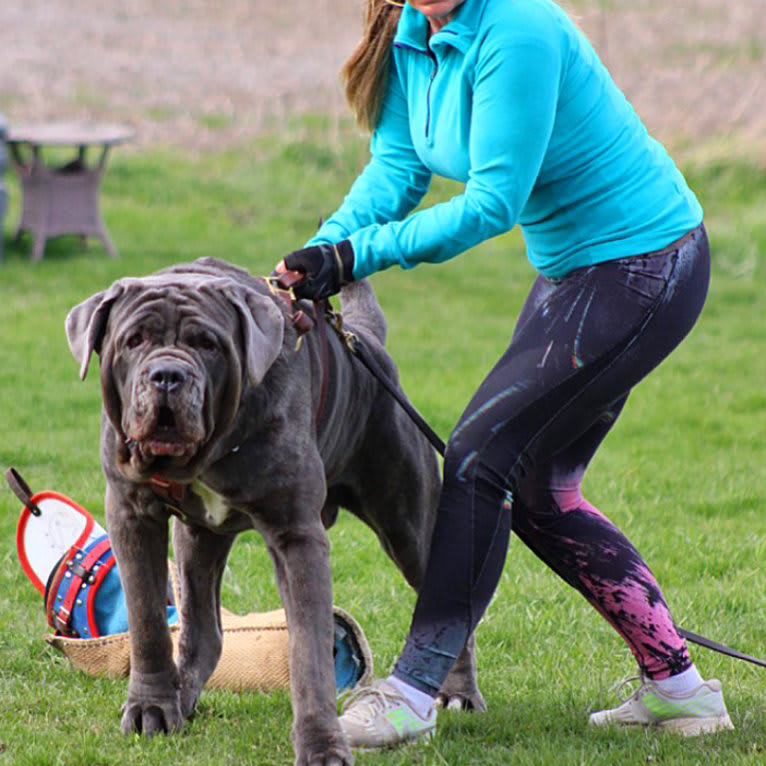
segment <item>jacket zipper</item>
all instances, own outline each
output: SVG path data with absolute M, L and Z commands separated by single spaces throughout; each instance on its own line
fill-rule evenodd
M 431 92 L 433 84 L 439 68 L 438 60 L 434 52 L 429 45 L 428 48 L 428 54 L 433 62 L 433 70 L 429 82 L 426 95 L 427 99 L 427 107 L 425 131 L 425 135 L 426 139 L 429 139 L 430 133 L 431 111 Z M 456 36 L 455 32 L 451 30 L 442 30 L 439 34 Z
M 426 103 L 427 107 L 425 129 L 425 138 L 429 140 L 430 134 L 431 108 L 431 94 L 432 86 L 438 70 L 438 61 L 434 53 L 429 50 L 429 56 L 432 60 L 433 64 L 433 68 L 427 89 L 426 98 Z
M 433 69 L 429 81 L 426 94 L 426 109 L 425 138 L 429 140 L 430 136 L 431 108 L 431 96 L 432 86 L 438 71 L 438 59 L 433 51 L 428 45 L 425 51 L 421 48 L 402 42 L 395 43 L 395 45 L 415 51 L 419 53 L 426 53 L 433 62 Z M 440 34 L 446 34 L 457 35 L 452 30 L 443 30 Z

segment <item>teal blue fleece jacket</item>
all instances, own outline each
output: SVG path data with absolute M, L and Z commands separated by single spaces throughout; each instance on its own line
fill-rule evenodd
M 403 9 L 393 45 L 389 76 L 381 115 L 370 144 L 371 158 L 339 208 L 307 244 L 332 243 L 348 238 L 355 252 L 354 276 L 358 279 L 396 264 L 408 269 L 422 262 L 442 262 L 519 224 L 534 268 L 547 277 L 558 278 L 579 267 L 662 248 L 702 222 L 702 208 L 665 150 L 647 131 L 598 58 L 585 36 L 552 0 L 464 0 L 444 29 L 429 36 L 427 18 L 407 4 Z M 463 194 L 408 215 L 422 200 L 433 173 L 465 183 Z

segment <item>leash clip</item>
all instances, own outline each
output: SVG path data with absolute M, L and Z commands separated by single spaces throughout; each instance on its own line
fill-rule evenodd
M 344 329 L 343 324 L 343 317 L 340 312 L 334 310 L 327 300 L 325 308 L 325 317 L 327 321 L 345 345 L 352 353 L 356 353 L 356 345 L 358 342 L 358 338 L 355 333 Z

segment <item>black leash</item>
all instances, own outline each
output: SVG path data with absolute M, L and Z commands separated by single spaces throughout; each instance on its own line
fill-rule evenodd
M 352 353 L 370 372 L 378 381 L 394 398 L 441 456 L 444 457 L 446 445 L 420 414 L 407 399 L 401 390 L 391 381 L 361 340 L 351 333 L 341 330 L 337 324 L 334 316 L 331 323 L 342 336 L 347 346 Z M 685 639 L 698 645 L 728 656 L 748 662 L 766 668 L 766 661 L 754 657 L 740 652 L 730 647 L 707 638 L 693 632 L 677 628 L 679 634 Z
M 345 338 L 347 345 L 354 355 L 371 373 L 378 381 L 394 398 L 441 456 L 444 457 L 446 445 L 426 421 L 407 399 L 401 390 L 392 382 L 366 347 L 355 335 L 346 334 Z
M 698 645 L 728 656 L 734 658 L 749 662 L 762 667 L 766 667 L 766 661 L 754 657 L 740 652 L 730 647 L 698 634 L 679 628 L 677 628 L 679 634 L 686 639 Z

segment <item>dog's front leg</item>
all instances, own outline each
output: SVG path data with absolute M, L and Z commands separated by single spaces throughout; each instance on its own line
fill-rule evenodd
M 186 525 L 174 518 L 173 527 L 173 545 L 180 583 L 181 599 L 180 609 L 181 629 L 178 664 L 181 684 L 181 710 L 185 718 L 191 715 L 204 685 L 214 671 L 220 657 L 222 646 L 222 631 L 220 619 L 220 591 L 225 564 L 235 536 L 215 533 L 202 527 Z
M 179 693 L 179 676 L 172 658 L 172 646 L 166 617 L 168 532 L 166 520 L 151 517 L 140 504 L 135 493 L 122 492 L 108 485 L 106 499 L 107 523 L 125 594 L 131 643 L 131 667 L 127 699 L 123 709 L 122 728 L 125 733 L 136 731 L 150 736 L 158 732 L 171 732 L 180 728 L 182 721 Z
M 287 616 L 289 636 L 291 691 L 294 719 L 292 736 L 296 757 L 295 766 L 349 766 L 353 760 L 337 720 L 333 654 L 332 592 L 329 559 L 329 543 L 317 512 L 315 520 L 290 523 L 287 528 L 263 530 L 273 560 Z

